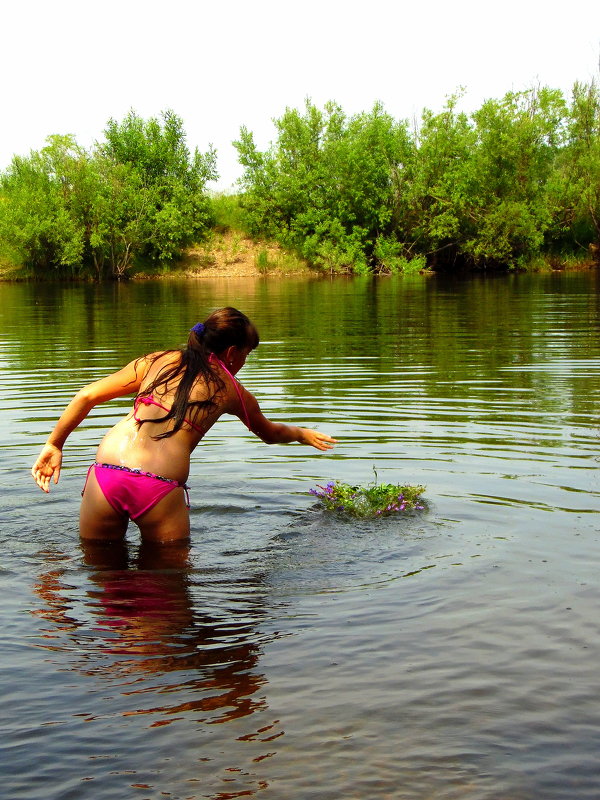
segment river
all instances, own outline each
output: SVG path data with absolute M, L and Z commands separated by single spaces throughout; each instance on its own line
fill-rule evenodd
M 0 512 L 2 611 L 0 682 L 3 725 L 1 769 L 3 795 L 11 800 L 149 798 L 297 800 L 586 800 L 600 795 L 599 610 L 599 464 L 600 357 L 599 274 L 593 272 L 483 277 L 164 280 L 116 285 L 0 284 Z M 221 419 L 194 453 L 191 472 L 192 544 L 160 551 L 141 546 L 133 524 L 123 546 L 81 548 L 77 532 L 77 501 L 100 434 L 131 406 L 128 397 L 97 408 L 68 442 L 61 482 L 45 497 L 29 477 L 30 466 L 58 415 L 76 390 L 142 353 L 181 345 L 193 324 L 221 305 L 236 305 L 254 320 L 263 340 L 239 376 L 270 418 L 320 428 L 340 439 L 334 452 L 322 454 L 299 445 L 266 446 L 234 418 Z M 358 522 L 317 508 L 309 489 L 330 479 L 367 483 L 377 480 L 425 484 L 425 510 Z

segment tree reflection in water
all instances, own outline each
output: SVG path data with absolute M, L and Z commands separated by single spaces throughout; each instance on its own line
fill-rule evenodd
M 74 592 L 68 556 L 60 552 L 44 553 L 45 566 L 52 566 L 40 575 L 34 589 L 45 605 L 34 612 L 52 623 L 44 632 L 44 647 L 56 651 L 70 651 L 69 667 L 92 677 L 99 677 L 119 685 L 121 697 L 136 698 L 137 707 L 121 709 L 123 716 L 145 714 L 160 716 L 151 726 L 164 725 L 174 721 L 172 715 L 185 715 L 206 723 L 226 722 L 265 709 L 265 700 L 255 695 L 267 679 L 257 669 L 263 639 L 258 627 L 265 614 L 260 575 L 235 579 L 227 574 L 222 582 L 202 582 L 203 576 L 191 568 L 188 545 L 131 547 L 128 543 L 105 545 L 86 542 L 82 545 L 85 565 L 90 568 L 82 590 Z

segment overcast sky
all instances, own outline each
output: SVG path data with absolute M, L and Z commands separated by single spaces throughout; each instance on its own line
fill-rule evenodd
M 190 146 L 206 150 L 210 142 L 217 148 L 221 189 L 230 186 L 241 173 L 232 143 L 243 124 L 255 133 L 256 143 L 265 148 L 274 137 L 272 119 L 281 116 L 287 106 L 301 108 L 307 96 L 320 107 L 328 100 L 336 100 L 348 114 L 369 110 L 378 99 L 396 119 L 413 118 L 425 107 L 440 111 L 446 97 L 462 86 L 467 92 L 461 106 L 467 111 L 478 107 L 484 99 L 541 84 L 569 92 L 574 82 L 599 78 L 600 36 L 600 0 L 505 0 L 501 3 L 482 0 L 392 0 L 145 0 L 0 0 L 2 115 L 0 130 L 0 168 L 6 168 L 13 155 L 41 149 L 48 134 L 72 133 L 85 148 L 101 137 L 108 118 L 122 119 L 130 108 L 145 118 L 171 108 L 183 119 Z

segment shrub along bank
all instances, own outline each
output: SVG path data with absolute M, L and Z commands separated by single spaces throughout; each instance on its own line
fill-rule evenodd
M 121 122 L 109 120 L 102 140 L 87 151 L 70 136 L 50 136 L 43 150 L 15 158 L 0 178 L 0 264 L 22 265 L 34 276 L 121 278 L 136 270 L 168 272 L 178 267 L 184 254 L 200 244 L 224 229 L 238 230 L 263 243 L 273 242 L 317 269 L 338 272 L 410 272 L 427 268 L 448 270 L 558 266 L 597 259 L 600 242 L 600 93 L 597 83 L 575 84 L 569 101 L 557 90 L 538 88 L 487 101 L 471 115 L 459 111 L 459 96 L 451 97 L 440 114 L 425 110 L 416 124 L 396 120 L 377 103 L 370 112 L 348 116 L 333 102 L 320 109 L 307 100 L 304 110 L 288 109 L 276 123 L 276 139 L 266 151 L 258 150 L 251 132 L 243 126 L 235 144 L 244 170 L 238 196 L 209 196 L 206 184 L 217 178 L 215 150 L 190 153 L 181 119 L 171 111 L 146 121 L 132 112 Z M 274 260 L 265 245 L 256 266 L 264 271 L 287 259 Z
M 244 170 L 242 203 L 251 233 L 270 237 L 295 250 L 312 263 L 332 271 L 409 271 L 427 266 L 437 269 L 523 267 L 542 259 L 557 262 L 588 255 L 600 242 L 600 95 L 597 83 L 575 84 L 569 104 L 559 91 L 543 88 L 508 94 L 501 100 L 489 100 L 470 116 L 457 110 L 459 97 L 451 97 L 440 114 L 425 110 L 418 124 L 394 120 L 378 103 L 370 112 L 349 117 L 333 102 L 321 110 L 308 101 L 303 112 L 289 108 L 276 123 L 277 139 L 266 152 L 257 149 L 251 132 L 244 127 L 236 144 Z
M 72 136 L 49 136 L 45 148 L 26 157 L 16 156 L 0 179 L 0 251 L 5 262 L 24 265 L 33 275 L 108 278 L 119 278 L 127 275 L 136 261 L 155 267 L 166 267 L 179 257 L 186 246 L 201 239 L 213 224 L 211 203 L 205 190 L 206 182 L 216 178 L 216 155 L 212 150 L 204 154 L 188 151 L 182 120 L 169 110 L 159 119 L 144 120 L 132 112 L 121 122 L 110 120 L 104 132 L 104 140 L 88 151 L 80 147 Z

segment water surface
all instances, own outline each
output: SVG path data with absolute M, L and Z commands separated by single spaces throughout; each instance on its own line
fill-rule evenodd
M 598 565 L 600 356 L 597 274 L 589 273 L 471 279 L 212 280 L 97 286 L 0 284 L 0 378 L 2 649 L 2 785 L 9 798 L 306 798 L 358 800 L 598 798 L 599 702 Z M 127 398 L 98 407 L 68 442 L 60 484 L 44 497 L 29 478 L 28 469 L 55 420 L 76 389 L 143 353 L 182 343 L 189 328 L 216 306 L 236 304 L 256 322 L 263 341 L 239 376 L 272 418 L 327 430 L 341 441 L 332 455 L 295 445 L 266 447 L 233 418 L 222 419 L 197 449 L 192 464 L 192 545 L 160 552 L 141 546 L 133 525 L 123 546 L 81 548 L 77 534 L 77 499 L 101 433 L 129 408 Z M 358 522 L 326 514 L 315 507 L 308 489 L 331 478 L 364 483 L 375 478 L 426 484 L 427 510 L 409 516 Z

